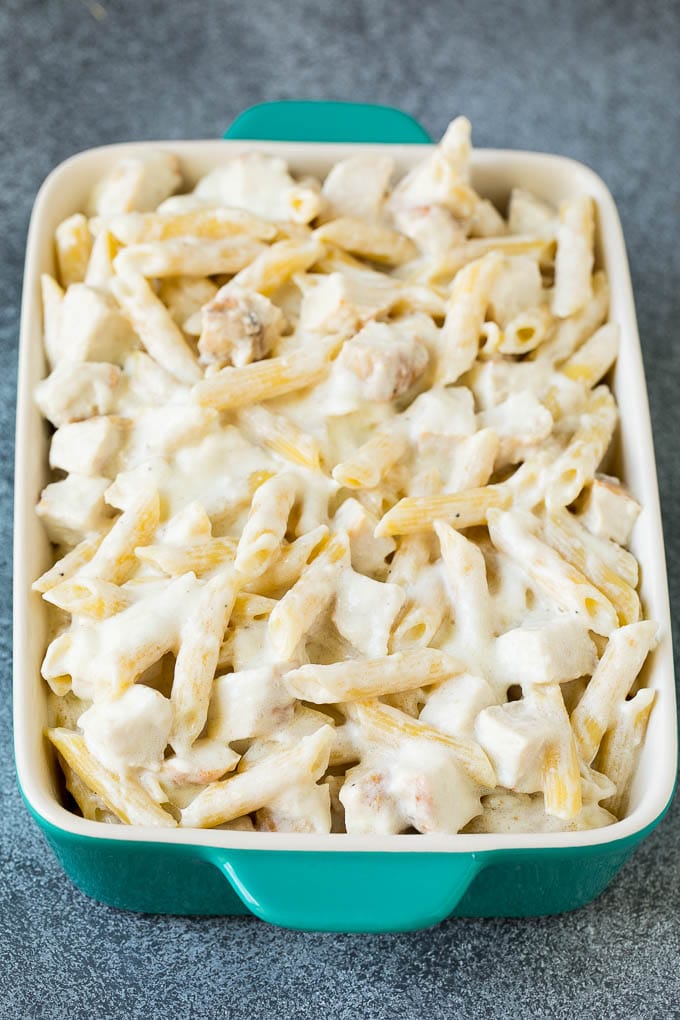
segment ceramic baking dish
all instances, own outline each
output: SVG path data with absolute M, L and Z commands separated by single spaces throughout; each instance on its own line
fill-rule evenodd
M 81 208 L 93 184 L 114 160 L 139 148 L 135 143 L 88 150 L 62 163 L 45 181 L 36 200 L 29 232 L 23 298 L 18 392 L 15 525 L 14 654 L 16 760 L 20 785 L 29 809 L 68 875 L 81 890 L 100 901 L 130 910 L 182 914 L 253 914 L 277 925 L 312 930 L 369 931 L 404 930 L 432 925 L 448 916 L 523 916 L 555 913 L 584 905 L 603 890 L 643 838 L 658 824 L 671 800 L 676 774 L 676 715 L 669 607 L 651 429 L 630 278 L 620 224 L 612 198 L 604 183 L 585 166 L 562 157 L 515 151 L 477 150 L 473 158 L 473 183 L 479 191 L 502 205 L 513 185 L 522 185 L 553 203 L 578 192 L 589 192 L 597 202 L 599 225 L 598 259 L 609 275 L 612 291 L 611 318 L 622 326 L 622 347 L 613 380 L 622 418 L 612 464 L 644 505 L 631 545 L 642 566 L 641 594 L 648 614 L 660 623 L 662 640 L 647 665 L 647 681 L 658 693 L 632 790 L 628 817 L 609 827 L 581 833 L 530 835 L 375 836 L 278 834 L 120 827 L 87 821 L 63 807 L 62 786 L 55 758 L 42 735 L 46 719 L 45 689 L 38 672 L 45 645 L 45 622 L 40 597 L 30 591 L 30 583 L 48 564 L 51 552 L 33 508 L 47 477 L 47 431 L 32 400 L 32 390 L 43 374 L 39 273 L 54 271 L 52 236 L 57 222 Z M 282 154 L 296 173 L 324 175 L 334 162 L 357 150 L 353 138 L 387 145 L 402 172 L 425 155 L 426 132 L 399 111 L 339 104 L 270 104 L 248 111 L 231 127 L 226 140 L 153 142 L 178 154 L 188 184 L 228 157 L 251 147 Z

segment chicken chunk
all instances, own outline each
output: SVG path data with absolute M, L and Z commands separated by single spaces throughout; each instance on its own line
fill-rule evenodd
M 240 367 L 263 358 L 269 353 L 282 331 L 285 321 L 280 309 L 266 297 L 258 293 L 230 287 L 228 291 L 223 288 L 202 310 L 202 330 L 198 345 L 202 361 L 221 366 L 230 364 Z
M 400 329 L 397 324 L 370 322 L 357 335 L 345 344 L 335 364 L 343 382 L 362 400 L 388 402 L 404 394 L 424 372 L 428 365 L 429 355 L 425 345 L 407 330 Z
M 105 525 L 110 513 L 103 497 L 110 483 L 108 479 L 75 474 L 69 474 L 65 479 L 49 484 L 43 489 L 40 500 L 36 508 L 36 513 L 41 519 L 51 542 L 74 545 L 93 532 L 100 531 Z
M 113 410 L 114 392 L 121 378 L 121 369 L 112 364 L 93 362 L 74 362 L 63 360 L 50 375 L 37 386 L 35 393 L 36 403 L 45 417 L 56 427 L 98 415 L 106 415 Z
M 119 774 L 130 767 L 142 767 L 151 768 L 160 765 L 164 750 L 167 744 L 172 720 L 172 707 L 170 701 L 155 690 L 143 685 L 132 685 L 115 700 L 94 704 L 80 717 L 79 724 L 84 734 L 88 749 L 104 766 Z
M 59 360 L 109 362 L 121 365 L 132 349 L 138 345 L 138 341 L 128 322 L 120 312 L 118 306 L 111 296 L 82 282 L 69 287 L 63 300 L 59 338 Z
M 118 450 L 129 423 L 127 419 L 113 416 L 92 417 L 85 421 L 66 424 L 59 428 L 53 435 L 50 450 L 50 466 L 68 472 L 77 472 L 91 476 L 108 476 L 107 464 Z
M 628 544 L 633 526 L 640 512 L 640 506 L 617 479 L 603 474 L 596 474 L 585 500 L 581 520 L 592 534 L 624 545 Z
M 89 199 L 87 214 L 94 216 L 108 216 L 131 211 L 143 212 L 153 210 L 179 187 L 182 178 L 177 157 L 173 153 L 151 150 L 140 155 L 117 161 L 109 172 L 98 183 Z

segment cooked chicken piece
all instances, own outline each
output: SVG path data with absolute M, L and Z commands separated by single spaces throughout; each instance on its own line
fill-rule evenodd
M 427 349 L 419 340 L 395 324 L 370 322 L 356 336 L 346 343 L 336 363 L 338 367 L 354 376 L 364 400 L 390 401 L 406 392 L 427 367 L 429 357 Z
M 240 367 L 263 358 L 269 353 L 284 327 L 285 321 L 280 309 L 266 297 L 258 293 L 230 287 L 228 291 L 223 287 L 202 310 L 202 332 L 197 345 L 203 362 L 222 365 L 231 364 Z
M 111 169 L 97 184 L 89 199 L 87 211 L 90 216 L 107 216 L 134 211 L 144 212 L 153 210 L 179 187 L 182 179 L 178 159 L 173 153 L 163 151 L 149 150 L 138 155 L 118 160 Z

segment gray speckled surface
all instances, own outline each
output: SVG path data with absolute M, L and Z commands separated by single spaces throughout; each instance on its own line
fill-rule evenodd
M 0 1018 L 267 1017 L 653 1017 L 678 1016 L 680 989 L 680 806 L 676 806 L 607 892 L 591 906 L 571 915 L 532 921 L 456 920 L 419 934 L 368 937 L 303 934 L 275 930 L 248 919 L 175 919 L 124 914 L 89 901 L 70 885 L 21 805 L 14 779 L 10 735 L 10 545 L 14 378 L 23 247 L 30 207 L 39 183 L 52 166 L 78 149 L 116 140 L 161 137 L 215 137 L 239 110 L 257 101 L 287 97 L 334 98 L 393 103 L 413 112 L 435 136 L 457 111 L 472 117 L 477 144 L 537 148 L 568 154 L 593 166 L 607 181 L 619 206 L 629 247 L 654 420 L 674 603 L 678 604 L 680 465 L 678 458 L 680 355 L 677 333 L 680 288 L 679 201 L 680 7 L 677 2 L 508 2 L 501 4 L 348 0 L 343 3 L 215 2 L 166 3 L 102 0 L 105 17 L 95 2 L 5 0 L 0 9 L 0 91 L 2 105 L 0 172 L 1 238 L 0 518 L 5 538 L 0 545 L 0 727 Z

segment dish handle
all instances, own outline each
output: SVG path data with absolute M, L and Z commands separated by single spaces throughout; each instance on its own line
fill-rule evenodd
M 381 932 L 422 929 L 439 923 L 452 913 L 482 867 L 481 855 L 443 853 L 271 851 L 206 849 L 207 858 L 223 872 L 246 907 L 257 917 L 272 924 L 292 929 L 316 931 Z
M 396 108 L 372 104 L 310 100 L 298 101 L 289 100 L 263 103 L 252 106 L 237 116 L 223 136 L 228 139 L 304 142 L 343 142 L 416 144 L 431 143 L 431 139 L 423 127 L 410 115 Z

